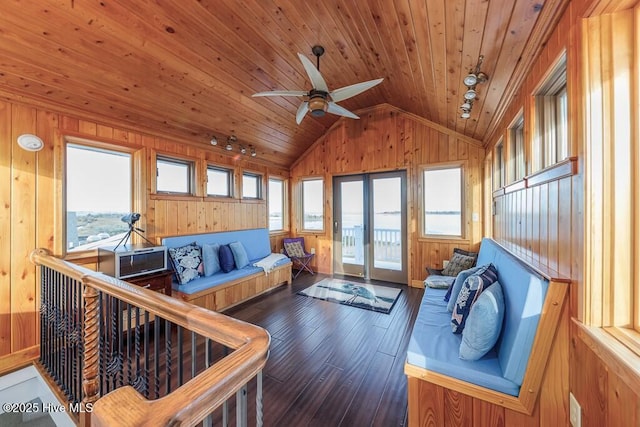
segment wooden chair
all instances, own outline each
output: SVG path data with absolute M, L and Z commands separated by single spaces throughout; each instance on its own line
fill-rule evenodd
M 314 256 L 314 254 L 305 251 L 304 237 L 296 237 L 294 238 L 283 238 L 284 254 L 290 258 L 293 264 L 293 269 L 297 269 L 297 272 L 293 275 L 293 279 L 297 278 L 300 273 L 306 270 L 312 275 L 315 275 L 311 268 L 310 264 Z

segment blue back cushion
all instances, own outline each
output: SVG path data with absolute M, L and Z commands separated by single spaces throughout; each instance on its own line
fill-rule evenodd
M 232 251 L 228 245 L 221 245 L 219 249 L 219 258 L 221 270 L 225 273 L 227 273 L 233 270 L 235 266 L 233 255 Z
M 521 386 L 526 369 L 548 287 L 548 281 L 527 268 L 516 260 L 513 256 L 502 250 L 498 244 L 490 239 L 483 239 L 477 263 L 481 265 L 491 263 L 497 266 L 498 280 L 502 285 L 505 303 L 505 310 L 502 333 L 496 348 L 504 377 Z
M 204 268 L 204 273 L 205 277 L 211 276 L 221 270 L 219 259 L 219 247 L 221 246 L 216 243 L 212 244 L 208 244 L 204 243 L 202 247 L 202 252 Z
M 166 237 L 162 239 L 162 244 L 168 248 L 182 246 L 194 242 L 201 246 L 206 243 L 210 244 L 215 243 L 222 245 L 237 241 L 241 242 L 247 252 L 247 256 L 250 262 L 254 262 L 271 254 L 271 249 L 268 229 L 263 228 L 253 229 L 223 232 L 197 234 L 178 236 Z
M 502 288 L 499 282 L 495 282 L 483 291 L 473 305 L 467 318 L 463 332 L 459 352 L 459 357 L 464 360 L 477 360 L 481 358 L 493 348 L 496 343 L 501 332 L 504 314 L 504 300 Z

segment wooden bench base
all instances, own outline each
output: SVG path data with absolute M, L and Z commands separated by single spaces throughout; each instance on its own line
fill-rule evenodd
M 192 294 L 186 294 L 178 291 L 174 291 L 172 296 L 202 307 L 219 312 L 246 301 L 283 284 L 289 284 L 291 280 L 291 264 L 275 267 L 267 276 L 262 272 L 257 273 Z

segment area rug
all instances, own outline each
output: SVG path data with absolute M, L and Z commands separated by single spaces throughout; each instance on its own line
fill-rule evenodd
M 403 289 L 393 288 L 365 283 L 361 283 L 331 278 L 326 278 L 299 292 L 298 294 L 337 303 L 388 314 L 390 312 Z

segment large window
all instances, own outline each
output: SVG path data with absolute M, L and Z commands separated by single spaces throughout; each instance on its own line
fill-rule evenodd
M 242 179 L 242 197 L 246 199 L 261 199 L 261 175 L 245 172 L 244 171 Z
M 280 231 L 284 230 L 285 218 L 285 199 L 286 195 L 285 190 L 285 180 L 274 178 L 269 178 L 268 189 L 268 200 L 269 222 L 269 231 Z
M 211 166 L 208 166 L 207 171 L 207 196 L 226 197 L 232 197 L 233 193 L 232 191 L 233 185 L 233 171 L 229 169 Z
M 192 194 L 194 167 L 193 162 L 185 160 L 177 159 L 161 156 L 157 156 L 156 161 L 156 191 L 162 193 Z
M 523 179 L 526 173 L 525 170 L 524 142 L 524 118 L 522 112 L 516 119 L 509 129 L 509 178 L 510 182 L 514 182 Z
M 533 153 L 533 171 L 536 171 L 566 159 L 569 154 L 568 127 L 568 104 L 566 82 L 566 53 L 560 59 L 545 82 L 535 95 L 536 134 Z
M 323 200 L 324 198 L 323 179 L 308 179 L 302 181 L 302 230 L 324 230 L 324 205 Z
M 66 147 L 66 179 L 65 183 L 66 205 L 66 251 L 75 251 L 92 249 L 98 246 L 118 243 L 128 229 L 128 225 L 120 219 L 131 211 L 132 201 L 132 164 L 130 154 L 87 146 L 68 143 Z
M 423 221 L 423 235 L 433 237 L 463 237 L 462 227 L 463 219 L 462 209 L 463 203 L 463 168 L 459 166 L 426 168 L 423 172 L 423 186 L 424 190 L 423 205 L 424 216 Z

